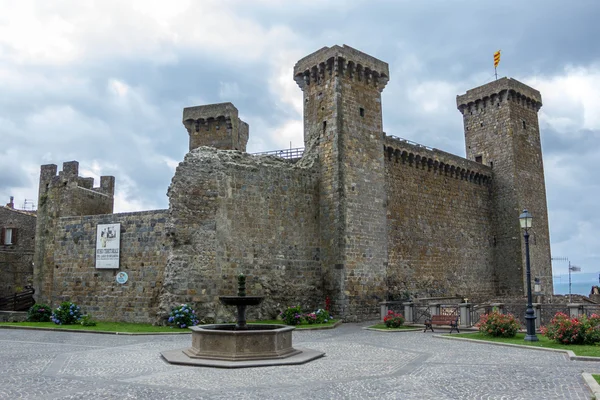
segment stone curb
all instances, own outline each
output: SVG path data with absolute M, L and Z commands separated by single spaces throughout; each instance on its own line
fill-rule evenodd
M 102 331 L 98 331 L 73 329 L 51 328 L 40 327 L 20 326 L 4 326 L 0 325 L 0 329 L 11 329 L 34 330 L 44 331 L 63 332 L 76 333 L 99 334 L 124 335 L 136 336 L 151 335 L 172 335 L 191 334 L 191 331 L 171 332 L 124 332 Z
M 343 322 L 341 319 L 334 324 L 330 326 L 317 327 L 311 328 L 310 326 L 301 328 L 296 327 L 296 331 L 313 330 L 333 329 L 336 328 L 342 324 Z
M 172 335 L 191 334 L 191 331 L 157 332 L 124 332 L 102 331 L 83 330 L 75 329 L 51 328 L 41 327 L 0 325 L 0 329 L 18 329 L 33 330 L 62 332 L 79 333 L 103 334 L 124 335 L 140 336 L 147 335 Z M 296 328 L 296 331 L 314 330 L 333 329 L 341 325 L 342 321 L 341 320 L 330 326 L 316 327 Z
M 418 327 L 407 329 L 394 329 L 396 330 L 388 329 L 383 329 L 367 327 L 362 327 L 363 330 L 368 330 L 382 332 L 411 332 L 422 331 L 422 328 L 416 328 Z
M 553 349 L 541 347 L 536 347 L 524 345 L 486 341 L 482 340 L 459 337 L 455 337 L 442 335 L 433 335 L 434 337 L 439 338 L 453 340 L 458 340 L 474 342 L 485 344 L 501 346 L 522 348 L 526 349 L 546 351 L 555 352 L 559 352 L 567 355 L 570 360 L 577 361 L 589 361 L 600 362 L 600 357 L 584 356 L 577 356 L 573 351 L 569 350 L 557 349 Z
M 582 376 L 585 382 L 596 399 L 600 399 L 600 386 L 590 373 L 582 373 Z

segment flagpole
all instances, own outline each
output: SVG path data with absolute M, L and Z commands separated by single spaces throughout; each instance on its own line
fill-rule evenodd
M 497 81 L 497 67 L 495 67 L 495 78 Z
M 569 303 L 572 303 L 571 294 L 571 264 L 569 260 Z

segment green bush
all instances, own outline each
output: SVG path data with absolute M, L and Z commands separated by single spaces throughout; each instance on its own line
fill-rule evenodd
M 35 304 L 28 310 L 27 321 L 32 322 L 50 322 L 52 314 L 51 307 L 45 304 L 41 303 L 39 304 Z
M 515 337 L 521 326 L 520 324 L 512 314 L 503 314 L 495 310 L 488 314 L 484 314 L 476 325 L 481 333 L 489 336 L 510 338 Z
M 90 315 L 83 315 L 80 321 L 81 325 L 84 326 L 96 326 L 97 324 L 98 323 L 94 320 L 92 318 Z
M 60 304 L 61 305 L 54 310 L 51 317 L 51 321 L 59 325 L 69 325 L 78 323 L 82 316 L 80 307 L 75 304 L 67 301 Z
M 289 307 L 284 311 L 280 315 L 282 319 L 286 325 L 300 325 L 303 321 L 303 314 L 302 310 L 300 306 L 296 306 L 294 307 Z

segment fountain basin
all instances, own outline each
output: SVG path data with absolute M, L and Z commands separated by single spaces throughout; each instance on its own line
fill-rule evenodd
M 231 361 L 269 360 L 286 358 L 302 353 L 292 347 L 292 332 L 294 327 L 279 325 L 248 325 L 246 330 L 236 330 L 235 324 L 215 324 L 190 327 L 192 334 L 192 347 L 182 351 L 191 358 Z

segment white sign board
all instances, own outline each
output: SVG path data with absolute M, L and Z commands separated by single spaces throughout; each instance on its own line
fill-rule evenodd
M 120 235 L 120 223 L 114 224 L 101 224 L 97 225 L 96 250 L 96 269 L 119 269 Z

